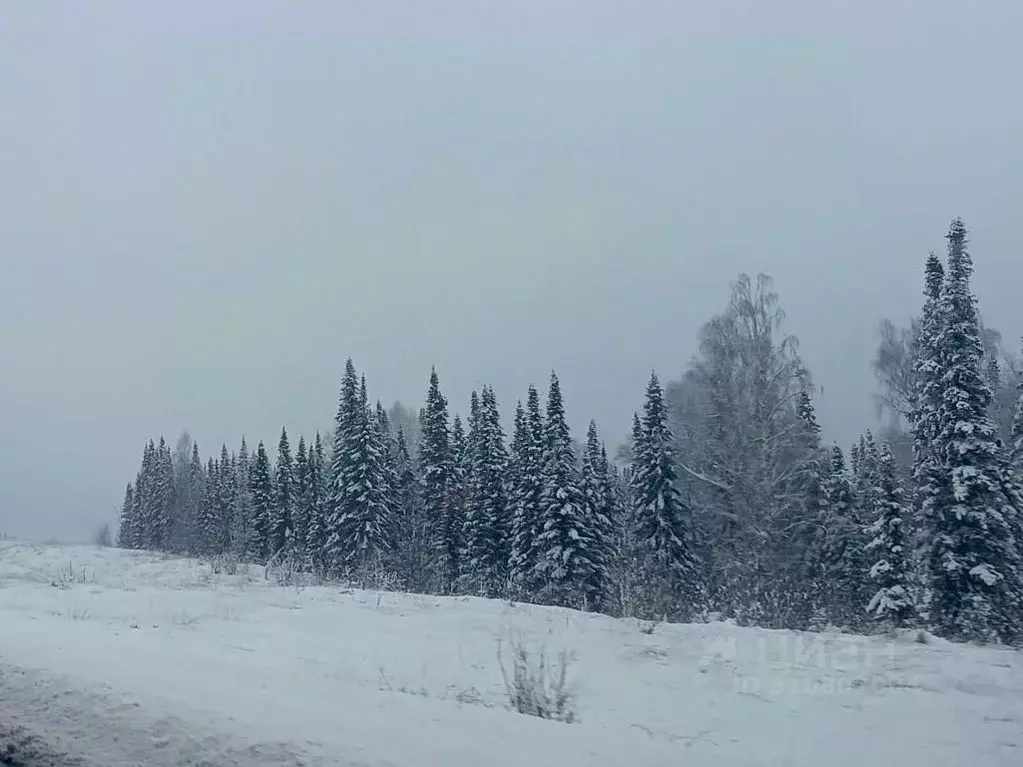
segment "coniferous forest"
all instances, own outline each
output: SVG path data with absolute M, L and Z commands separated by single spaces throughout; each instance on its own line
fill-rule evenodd
M 740 275 L 722 312 L 699 329 L 698 350 L 680 378 L 663 383 L 652 373 L 625 445 L 608 447 L 592 421 L 585 435 L 571 435 L 558 377 L 503 401 L 486 385 L 459 409 L 445 398 L 438 371 L 430 371 L 421 410 L 380 406 L 351 360 L 345 366 L 332 433 L 294 436 L 283 429 L 274 442 L 225 446 L 205 457 L 185 433 L 173 449 L 162 437 L 144 446 L 140 471 L 125 489 L 118 536 L 119 546 L 254 563 L 375 588 L 506 598 L 656 620 L 682 621 L 721 618 L 773 628 L 818 629 L 832 626 L 859 632 L 919 626 L 949 639 L 1017 643 L 1023 638 L 1023 369 L 996 331 L 984 326 L 971 284 L 973 266 L 964 223 L 951 222 L 945 259 L 931 254 L 921 265 L 921 304 L 908 328 L 884 323 L 874 364 L 884 425 L 848 446 L 824 444 L 814 405 L 816 389 L 794 336 L 784 333 L 780 301 L 769 278 Z

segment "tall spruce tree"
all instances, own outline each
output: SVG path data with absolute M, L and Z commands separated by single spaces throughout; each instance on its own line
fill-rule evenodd
M 274 498 L 273 475 L 268 453 L 261 440 L 257 446 L 255 457 L 252 468 L 251 483 L 250 487 L 252 496 L 253 512 L 253 529 L 254 535 L 253 550 L 257 560 L 264 562 L 275 552 L 271 550 L 272 541 L 271 528 L 274 512 Z
M 311 565 L 317 572 L 321 572 L 325 566 L 325 553 L 327 538 L 327 522 L 329 511 L 329 494 L 328 490 L 329 474 L 321 435 L 317 431 L 309 457 L 309 483 L 311 496 L 308 514 L 309 518 L 307 527 L 306 548 Z
M 231 521 L 234 510 L 236 489 L 235 480 L 235 461 L 229 453 L 226 444 L 222 444 L 221 456 L 218 465 L 218 474 L 216 487 L 217 523 L 215 549 L 218 554 L 230 552 L 231 548 Z
M 382 482 L 381 493 L 384 505 L 388 512 L 386 523 L 388 528 L 387 537 L 392 558 L 388 568 L 394 569 L 393 554 L 396 543 L 397 527 L 398 500 L 396 496 L 397 490 L 397 445 L 391 422 L 387 412 L 378 399 L 376 404 L 374 417 L 380 456 L 380 469 L 382 473 Z
M 150 439 L 144 449 L 141 470 L 141 488 L 137 495 L 139 526 L 138 534 L 139 547 L 148 550 L 152 550 L 156 548 L 158 518 L 157 499 L 157 480 L 158 466 L 157 447 L 155 441 Z
M 246 438 L 242 436 L 235 466 L 234 485 L 235 483 L 234 506 L 232 510 L 231 531 L 232 553 L 240 561 L 250 561 L 256 558 L 254 547 L 255 543 L 253 498 L 251 489 L 252 477 L 252 460 L 247 443 Z
M 403 428 L 399 425 L 397 430 L 395 452 L 395 479 L 394 492 L 396 525 L 395 543 L 396 572 L 404 589 L 419 592 L 426 590 L 429 585 L 430 550 L 427 526 L 420 497 L 419 479 L 415 465 L 410 455 Z
M 914 523 L 909 533 L 915 572 L 923 578 L 924 592 L 921 597 L 926 606 L 930 598 L 927 558 L 933 542 L 933 534 L 937 529 L 943 501 L 948 495 L 948 477 L 942 466 L 942 460 L 934 446 L 939 428 L 938 414 L 941 406 L 943 366 L 940 341 L 944 328 L 942 298 L 945 270 L 937 255 L 930 253 L 925 268 L 924 304 L 914 337 L 913 398 L 914 405 L 909 418 L 913 436 L 912 497 Z
M 1018 537 L 1020 509 L 1014 506 L 1016 499 L 1010 497 L 1003 452 L 988 412 L 992 395 L 982 371 L 984 353 L 975 298 L 969 285 L 974 266 L 966 245 L 966 226 L 957 218 L 948 232 L 948 268 L 941 298 L 942 330 L 935 341 L 939 360 L 941 393 L 934 419 L 935 428 L 931 446 L 945 479 L 939 488 L 927 487 L 924 498 L 927 542 L 925 558 L 930 596 L 930 619 L 936 631 L 947 637 L 1011 641 L 1019 637 L 1023 595 L 1023 565 Z
M 345 519 L 350 501 L 349 495 L 354 489 L 350 483 L 352 471 L 348 464 L 359 415 L 359 379 L 353 362 L 350 357 L 346 363 L 339 394 L 338 407 L 335 419 L 330 471 L 329 496 L 329 509 L 326 520 L 325 566 L 335 574 L 339 574 L 351 567 L 351 541 L 346 540 Z
M 584 515 L 582 494 L 579 487 L 579 475 L 558 377 L 552 372 L 548 396 L 544 432 L 541 513 L 542 528 L 538 542 L 538 580 L 541 585 L 540 600 L 564 606 L 580 607 L 585 604 L 586 584 L 592 581 L 595 565 L 592 560 L 594 543 L 592 526 Z
M 629 544 L 626 534 L 631 525 L 631 512 L 627 500 L 627 490 L 626 483 L 617 466 L 609 460 L 605 444 L 601 443 L 598 474 L 602 479 L 602 513 L 599 518 L 601 523 L 609 525 L 602 533 L 602 542 L 606 544 L 606 559 L 609 572 L 608 596 L 605 605 L 606 611 L 619 615 L 623 614 L 623 599 L 624 587 L 627 582 L 627 563 L 626 554 Z
M 153 496 L 152 501 L 150 534 L 151 538 L 150 546 L 155 550 L 168 551 L 171 540 L 175 502 L 174 495 L 174 484 L 173 461 L 170 447 L 161 435 L 155 457 Z
M 591 609 L 607 612 L 611 599 L 611 555 L 614 523 L 610 517 L 606 453 L 602 453 L 602 447 L 595 422 L 591 420 L 588 427 L 586 443 L 582 454 L 581 487 L 583 502 L 583 514 L 592 530 L 593 540 L 591 559 L 594 564 L 590 579 L 586 585 L 586 602 Z
M 856 500 L 842 450 L 837 445 L 832 447 L 830 464 L 824 487 L 824 503 L 819 528 L 821 537 L 818 546 L 821 553 L 818 577 L 822 580 L 823 590 L 826 595 L 824 610 L 828 619 L 836 625 L 854 629 L 861 626 L 867 577 L 867 567 L 865 555 L 866 534 L 856 519 Z
M 183 540 L 186 553 L 192 554 L 197 553 L 198 522 L 202 508 L 202 502 L 205 490 L 206 475 L 199 448 L 198 443 L 193 441 L 191 453 L 187 469 L 186 491 L 187 495 L 185 505 L 186 529 L 183 533 Z
M 1018 481 L 1023 481 L 1023 376 L 1021 376 L 1017 387 L 1019 393 L 1011 429 L 1010 464 L 1016 475 Z
M 291 546 L 293 534 L 292 525 L 296 493 L 295 489 L 294 464 L 289 440 L 286 429 L 282 427 L 278 445 L 278 456 L 276 466 L 274 489 L 275 493 L 269 532 L 270 536 L 270 556 L 286 551 Z
M 815 577 L 820 561 L 820 552 L 816 547 L 820 540 L 817 527 L 825 508 L 825 490 L 824 486 L 832 451 L 822 448 L 820 436 L 821 430 L 809 390 L 804 387 L 799 393 L 797 400 L 797 415 L 804 434 L 799 449 L 807 455 L 801 469 L 797 472 L 792 489 L 798 498 L 799 513 L 793 522 L 792 551 L 793 565 L 790 569 L 790 588 L 798 588 L 803 591 L 801 624 L 808 625 L 823 612 L 826 595 L 822 590 L 820 579 Z
M 484 596 L 496 597 L 504 592 L 508 576 L 509 538 L 508 508 L 505 484 L 505 474 L 508 469 L 508 456 L 496 396 L 490 386 L 484 386 L 481 398 L 473 392 L 470 420 L 470 436 L 467 443 L 468 499 L 465 521 L 465 569 L 468 588 Z
M 537 578 L 540 554 L 539 541 L 543 528 L 542 509 L 543 479 L 544 429 L 539 392 L 533 384 L 528 387 L 526 409 L 516 415 L 514 450 L 516 465 L 510 555 L 510 572 L 514 590 L 522 598 L 530 598 L 538 588 Z
M 336 529 L 331 531 L 336 537 L 334 549 L 343 570 L 358 576 L 365 582 L 380 585 L 377 581 L 367 581 L 378 575 L 387 564 L 392 545 L 391 526 L 391 510 L 387 506 L 386 476 L 383 469 L 378 425 L 369 407 L 365 380 L 363 376 L 347 425 L 348 430 L 339 443 L 346 450 L 339 479 L 339 496 L 342 501 Z
M 915 613 L 906 524 L 908 511 L 898 479 L 895 460 L 890 444 L 885 442 L 880 450 L 878 465 L 878 485 L 875 497 L 876 518 L 867 533 L 872 537 L 866 547 L 868 558 L 874 560 L 868 573 L 876 590 L 866 607 L 868 613 L 877 621 L 900 627 L 906 624 Z
M 219 466 L 211 456 L 207 459 L 206 473 L 207 480 L 204 484 L 202 500 L 198 522 L 197 541 L 199 552 L 206 556 L 213 556 L 220 553 L 220 535 L 221 523 L 219 517 L 219 506 L 218 501 L 219 487 L 221 478 Z
M 456 579 L 453 589 L 458 590 L 464 582 L 466 573 L 465 550 L 465 516 L 469 498 L 471 475 L 471 453 L 469 447 L 469 437 L 464 428 L 460 414 L 455 413 L 451 425 L 450 437 L 451 469 L 448 485 L 446 507 L 451 526 L 447 546 L 455 564 L 451 573 Z
M 137 523 L 135 517 L 134 485 L 129 482 L 126 486 L 124 498 L 121 509 L 117 543 L 118 547 L 128 549 L 137 548 L 135 531 Z
M 662 389 L 656 374 L 652 374 L 648 384 L 635 460 L 634 501 L 635 532 L 640 568 L 646 588 L 644 607 L 651 617 L 690 618 L 701 605 L 701 589 L 692 533 L 692 512 L 683 502 L 679 489 L 673 454 L 673 438 L 667 423 L 667 415 Z
M 448 402 L 440 391 L 438 374 L 434 368 L 431 372 L 425 407 L 421 415 L 421 436 L 419 446 L 420 481 L 422 485 L 422 502 L 433 550 L 434 588 L 443 593 L 451 592 L 459 575 L 460 545 L 460 509 L 453 508 L 450 502 L 453 466 L 448 417 Z
M 303 566 L 307 564 L 307 546 L 309 521 L 312 516 L 312 509 L 315 503 L 315 495 L 312 483 L 311 465 L 304 436 L 300 435 L 296 450 L 293 475 L 295 484 L 295 497 L 292 515 L 292 526 L 293 532 L 292 549 L 296 558 Z

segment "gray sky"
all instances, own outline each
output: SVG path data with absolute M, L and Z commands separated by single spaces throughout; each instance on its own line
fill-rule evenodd
M 562 2 L 101 2 L 86 3 L 3 3 L 0 17 L 0 529 L 16 535 L 82 537 L 114 511 L 147 438 L 189 429 L 206 452 L 242 435 L 275 443 L 282 423 L 293 436 L 329 426 L 345 357 L 367 373 L 371 396 L 419 404 L 432 363 L 453 406 L 464 411 L 470 388 L 490 381 L 506 408 L 557 367 L 574 429 L 595 416 L 611 443 L 623 436 L 651 368 L 675 378 L 693 353 L 698 326 L 724 305 L 729 283 L 740 270 L 771 272 L 823 395 L 818 406 L 828 435 L 847 441 L 870 423 L 874 329 L 882 315 L 904 316 L 919 304 L 922 260 L 957 214 L 971 227 L 982 311 L 1010 339 L 1023 332 L 1018 300 L 1023 279 L 1023 102 L 1019 97 L 1023 3 L 938 1 Z

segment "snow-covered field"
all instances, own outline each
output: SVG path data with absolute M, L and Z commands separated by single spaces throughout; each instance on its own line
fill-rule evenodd
M 214 573 L 209 564 L 142 553 L 0 542 L 0 723 L 36 729 L 59 749 L 105 764 L 337 764 L 409 767 L 538 767 L 787 765 L 812 767 L 1014 765 L 1023 763 L 1023 655 L 1010 650 L 957 646 L 933 639 L 923 645 L 910 636 L 889 639 L 750 630 L 725 624 L 658 626 L 649 634 L 634 622 L 505 602 L 275 585 L 256 567 L 231 575 Z M 567 724 L 509 712 L 498 656 L 500 639 L 507 660 L 510 638 L 537 652 L 574 651 L 570 674 L 576 685 L 578 722 Z

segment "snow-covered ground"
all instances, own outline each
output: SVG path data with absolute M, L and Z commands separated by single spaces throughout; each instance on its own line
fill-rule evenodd
M 649 634 L 634 622 L 506 602 L 276 585 L 254 567 L 232 575 L 214 573 L 210 564 L 143 553 L 0 542 L 0 724 L 35 727 L 60 749 L 108 763 L 183 764 L 337 764 L 408 767 L 537 767 L 790 765 L 797 767 L 1017 765 L 1023 763 L 1023 655 L 1012 650 L 958 646 L 935 640 L 864 638 L 744 629 L 725 624 L 658 626 Z M 509 712 L 497 653 L 513 639 L 536 652 L 574 651 L 570 674 L 576 685 L 578 722 L 567 724 Z

